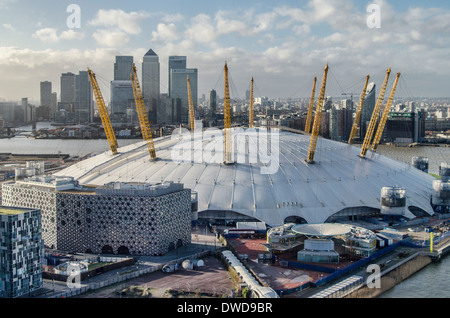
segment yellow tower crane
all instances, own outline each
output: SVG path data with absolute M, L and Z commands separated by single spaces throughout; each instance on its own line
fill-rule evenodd
M 361 158 L 365 158 L 371 142 L 380 111 L 381 107 L 384 97 L 387 85 L 391 71 L 391 67 L 387 71 L 382 87 L 379 94 L 378 99 L 372 114 L 371 120 L 368 127 L 363 144 L 360 155 Z
M 195 127 L 195 115 L 194 106 L 191 88 L 189 77 L 188 75 L 187 78 L 187 86 L 189 103 L 189 107 L 190 123 L 191 131 L 194 131 Z
M 250 97 L 249 104 L 249 128 L 253 128 L 254 124 L 254 80 L 252 76 L 251 83 Z
M 361 116 L 362 110 L 367 92 L 366 92 L 370 76 L 371 75 L 367 75 L 363 90 L 360 98 L 358 106 L 356 112 L 350 135 L 348 142 L 348 144 L 352 145 L 354 141 L 358 127 Z
M 107 139 L 113 155 L 117 154 L 118 145 L 115 134 L 112 127 L 111 123 L 105 104 L 103 97 L 94 73 L 88 68 L 88 72 L 90 79 L 91 84 L 96 100 L 97 105 L 105 133 Z
M 233 164 L 232 157 L 232 151 L 231 128 L 231 111 L 229 91 L 228 70 L 227 64 L 225 61 L 224 72 L 224 151 L 225 155 L 224 162 L 226 164 Z
M 309 163 L 314 163 L 314 159 L 315 153 L 319 132 L 320 125 L 321 121 L 323 105 L 324 101 L 326 85 L 328 69 L 328 63 L 325 68 L 318 100 L 314 122 L 312 131 L 311 136 L 309 149 L 307 161 Z
M 392 88 L 391 91 L 390 95 L 384 109 L 384 111 L 377 130 L 371 149 L 374 152 L 376 152 L 378 146 L 382 136 L 388 116 L 391 108 L 395 93 L 398 82 L 400 75 L 398 72 Z
M 152 161 L 156 161 L 156 153 L 155 149 L 149 121 L 141 88 L 140 87 L 139 80 L 137 74 L 135 65 L 133 64 L 132 68 L 132 72 L 130 76 L 131 78 L 136 107 L 137 112 L 140 124 L 141 132 L 144 140 L 147 141 L 147 147 L 149 151 L 150 157 Z
M 316 87 L 317 77 L 314 77 L 314 81 L 312 91 L 309 105 L 306 122 L 305 128 L 305 132 L 308 133 L 310 132 L 312 119 L 313 110 L 314 106 L 315 92 Z

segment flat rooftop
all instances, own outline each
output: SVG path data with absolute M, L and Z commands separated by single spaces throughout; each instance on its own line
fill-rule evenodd
M 13 207 L 0 206 L 0 215 L 14 215 L 37 210 L 35 209 L 19 208 Z

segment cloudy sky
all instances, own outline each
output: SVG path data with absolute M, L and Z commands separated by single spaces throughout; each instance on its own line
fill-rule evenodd
M 321 80 L 324 66 L 328 63 L 330 68 L 326 95 L 338 96 L 345 92 L 360 94 L 366 75 L 371 74 L 371 81 L 381 85 L 387 68 L 392 67 L 391 84 L 397 71 L 402 74 L 397 97 L 448 97 L 450 85 L 450 7 L 449 1 L 353 0 L 276 0 L 176 0 L 156 1 L 76 0 L 64 1 L 0 0 L 0 99 L 15 100 L 26 97 L 32 100 L 39 100 L 39 82 L 47 80 L 52 81 L 54 91 L 59 92 L 60 73 L 90 69 L 96 73 L 106 100 L 109 96 L 109 82 L 113 77 L 113 64 L 116 55 L 133 55 L 139 71 L 143 55 L 151 48 L 158 54 L 161 65 L 161 93 L 167 92 L 167 60 L 170 55 L 186 55 L 188 67 L 199 69 L 199 97 L 214 88 L 223 96 L 223 65 L 227 60 L 232 84 L 231 97 L 243 98 L 250 85 L 250 78 L 254 77 L 257 96 L 296 98 L 309 96 L 314 76 Z M 380 10 L 379 28 L 368 27 L 375 13 L 368 12 L 368 6 L 375 3 Z M 80 28 L 68 22 L 77 22 L 68 7 L 76 3 L 80 9 Z

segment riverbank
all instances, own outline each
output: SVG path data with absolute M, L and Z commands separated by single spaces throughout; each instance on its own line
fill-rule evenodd
M 392 254 L 391 259 L 385 263 L 391 262 L 402 253 L 411 253 L 411 255 L 387 270 L 381 272 L 380 284 L 380 288 L 370 288 L 365 284 L 360 288 L 345 297 L 348 298 L 376 298 L 381 296 L 386 292 L 392 289 L 415 274 L 426 268 L 427 266 L 441 262 L 444 257 L 450 252 L 450 238 L 448 237 L 436 244 L 432 251 L 429 251 L 425 248 L 420 249 L 414 248 L 409 248 L 405 251 Z
M 345 298 L 376 298 L 385 292 L 391 289 L 424 268 L 428 265 L 432 263 L 432 259 L 430 257 L 422 255 L 418 252 L 414 257 L 399 266 L 395 269 L 386 274 L 381 276 L 380 283 L 381 288 L 370 288 L 365 286 L 355 291 Z

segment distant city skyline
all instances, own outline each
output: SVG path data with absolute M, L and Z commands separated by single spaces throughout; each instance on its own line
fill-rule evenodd
M 86 71 L 89 66 L 96 74 L 106 101 L 110 100 L 109 82 L 114 79 L 113 68 L 115 56 L 133 56 L 138 74 L 142 74 L 143 56 L 151 49 L 158 55 L 160 64 L 160 93 L 168 92 L 168 56 L 186 56 L 190 66 L 198 69 L 198 92 L 200 97 L 214 88 L 219 96 L 223 96 L 223 64 L 227 61 L 233 88 L 231 92 L 234 98 L 245 98 L 245 91 L 249 89 L 251 77 L 255 78 L 255 96 L 266 96 L 270 98 L 301 98 L 310 96 L 311 83 L 314 76 L 320 77 L 327 62 L 330 67 L 326 95 L 338 96 L 344 93 L 354 93 L 354 99 L 359 98 L 366 75 L 371 74 L 371 81 L 380 86 L 387 68 L 392 67 L 392 73 L 402 72 L 396 98 L 427 97 L 449 97 L 450 70 L 450 4 L 442 0 L 428 1 L 395 1 L 377 0 L 360 2 L 355 0 L 265 1 L 213 1 L 199 0 L 194 3 L 178 0 L 141 2 L 137 1 L 78 1 L 79 12 L 68 10 L 69 2 L 18 0 L 0 0 L 0 36 L 2 40 L 0 55 L 0 100 L 19 101 L 24 97 L 38 105 L 40 100 L 40 82 L 51 81 L 53 92 L 60 92 L 60 77 L 62 73 Z M 368 21 L 371 12 L 367 12 L 369 4 L 376 4 L 380 10 L 380 28 L 370 28 Z M 392 86 L 392 77 L 387 88 Z

